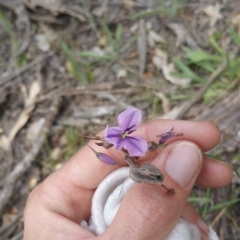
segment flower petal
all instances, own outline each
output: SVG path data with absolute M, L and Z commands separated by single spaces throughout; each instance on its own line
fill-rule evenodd
M 117 149 L 121 149 L 123 148 L 128 151 L 130 157 L 131 156 L 144 156 L 148 149 L 148 145 L 146 141 L 139 136 L 135 136 L 131 137 L 128 136 L 124 139 L 123 139 L 120 141 L 118 146 Z
M 133 107 L 130 107 L 118 115 L 118 122 L 122 131 L 123 132 L 127 131 L 125 130 L 136 129 L 137 126 L 139 126 L 142 120 L 142 115 L 141 111 Z
M 104 137 L 105 140 L 109 143 L 113 144 L 115 148 L 116 148 L 119 143 L 120 139 L 121 141 L 121 136 L 122 130 L 118 127 L 109 127 L 107 126 L 105 130 Z

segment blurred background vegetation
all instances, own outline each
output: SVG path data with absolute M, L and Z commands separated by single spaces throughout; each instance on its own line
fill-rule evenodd
M 189 0 L 120 0 L 73 0 L 69 1 L 59 0 L 0 0 L 0 165 L 0 239 L 22 239 L 22 214 L 27 197 L 33 188 L 46 178 L 49 174 L 61 167 L 79 148 L 85 144 L 84 136 L 95 134 L 103 128 L 98 125 L 115 124 L 117 114 L 130 105 L 141 109 L 145 120 L 156 118 L 212 121 L 218 125 L 222 133 L 222 140 L 216 149 L 209 153 L 233 166 L 235 174 L 231 185 L 221 189 L 202 189 L 195 187 L 189 199 L 196 207 L 207 223 L 212 225 L 221 239 L 240 239 L 240 207 L 239 172 L 240 114 L 240 94 L 239 90 L 240 74 L 240 2 L 236 0 L 211 1 Z

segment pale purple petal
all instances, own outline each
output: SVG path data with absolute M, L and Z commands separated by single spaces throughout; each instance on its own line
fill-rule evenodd
M 109 143 L 113 144 L 116 149 L 117 144 L 118 146 L 120 139 L 121 141 L 121 136 L 122 130 L 118 127 L 109 127 L 107 126 L 105 130 L 104 137 L 105 140 Z
M 142 115 L 141 111 L 133 107 L 130 107 L 118 115 L 118 121 L 119 125 L 123 132 L 132 128 L 132 129 L 136 129 L 137 126 L 139 126 L 142 120 Z
M 130 136 L 132 137 L 127 137 L 120 142 L 119 141 L 118 149 L 122 149 L 123 148 L 128 151 L 130 157 L 131 156 L 144 156 L 148 149 L 148 145 L 146 141 L 139 136 Z

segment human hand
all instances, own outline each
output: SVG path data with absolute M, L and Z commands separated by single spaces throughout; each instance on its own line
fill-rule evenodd
M 201 231 L 203 239 L 207 232 L 207 227 L 202 221 L 199 215 L 191 205 L 187 203 L 187 198 L 195 182 L 199 186 L 212 188 L 226 186 L 232 180 L 232 170 L 228 165 L 203 156 L 202 152 L 207 151 L 215 147 L 221 137 L 218 128 L 213 124 L 206 122 L 174 121 L 164 120 L 155 120 L 141 125 L 136 132 L 147 141 L 157 141 L 156 135 L 167 131 L 175 125 L 175 131 L 185 133 L 182 137 L 168 140 L 168 146 L 155 152 L 148 152 L 144 157 L 140 158 L 141 163 L 151 163 L 158 167 L 165 176 L 164 184 L 175 189 L 175 196 L 170 196 L 161 188 L 157 185 L 141 184 L 134 184 L 123 200 L 115 218 L 109 227 L 102 235 L 97 237 L 83 228 L 78 224 L 84 219 L 89 219 L 92 196 L 99 183 L 111 172 L 125 164 L 123 160 L 124 155 L 113 149 L 106 150 L 94 145 L 95 149 L 100 152 L 105 152 L 120 164 L 116 166 L 111 166 L 100 162 L 88 147 L 84 147 L 71 158 L 62 168 L 51 175 L 31 193 L 27 203 L 24 215 L 24 240 L 41 239 L 48 240 L 73 239 L 129 239 L 133 240 L 154 239 L 165 239 L 170 233 L 181 216 L 186 220 L 197 225 Z M 91 141 L 89 146 L 94 146 Z

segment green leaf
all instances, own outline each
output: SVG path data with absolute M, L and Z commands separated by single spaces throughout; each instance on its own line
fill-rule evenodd
M 230 27 L 230 32 L 231 36 L 235 42 L 238 46 L 239 48 L 240 46 L 240 36 L 236 33 L 232 27 Z
M 97 54 L 96 52 L 90 51 L 82 51 L 78 52 L 72 54 L 75 56 L 84 57 L 93 58 L 105 60 L 111 60 L 111 57 L 106 56 Z
M 17 36 L 14 30 L 12 25 L 11 24 L 7 19 L 4 14 L 0 11 L 0 25 L 2 25 L 7 34 L 10 36 L 12 43 L 16 51 L 17 48 L 18 50 L 18 45 Z
M 147 17 L 157 15 L 161 12 L 158 8 L 157 10 L 151 11 L 145 11 L 135 14 L 132 18 L 132 20 L 136 20 Z
M 112 33 L 109 28 L 105 21 L 100 21 L 100 24 L 103 30 L 106 35 L 110 45 L 114 48 L 114 41 L 112 35 Z
M 209 208 L 209 212 L 212 211 L 218 210 L 221 209 L 228 207 L 232 205 L 240 202 L 240 198 L 236 198 L 238 199 L 233 199 L 228 201 L 217 204 Z
M 188 48 L 185 47 L 183 48 L 186 53 L 186 57 L 193 63 L 199 63 L 197 62 L 212 60 L 210 61 L 220 62 L 222 61 L 222 57 L 221 57 L 214 55 L 208 53 L 202 50 L 200 50 L 194 51 Z
M 209 202 L 205 201 L 205 202 L 202 214 L 203 218 L 205 217 L 208 212 L 209 204 Z M 212 199 L 210 197 L 211 191 L 209 187 L 206 191 L 206 198 Z
M 114 48 L 115 46 L 115 50 L 118 54 L 120 51 L 120 44 L 122 36 L 122 24 L 118 24 L 115 34 L 115 42 L 114 46 L 115 44 Z
M 131 38 L 130 39 L 121 49 L 120 53 L 124 53 L 133 43 L 137 41 L 138 37 L 139 36 L 134 36 Z
M 225 56 L 226 55 L 226 51 L 222 48 L 221 48 L 217 42 L 214 37 L 211 37 L 209 41 L 211 45 L 220 55 Z
M 86 85 L 87 84 L 89 83 L 89 78 L 87 72 L 85 70 L 85 66 L 82 65 L 84 64 L 78 63 L 76 62 L 73 56 L 72 52 L 71 52 L 66 44 L 62 42 L 61 45 L 64 52 L 68 59 L 69 63 L 68 67 L 70 68 L 68 69 L 73 75 L 75 77 L 81 81 L 82 81 L 82 83 Z
M 212 203 L 212 199 L 208 197 L 189 197 L 188 200 L 188 202 L 192 203 L 196 202 L 199 203 L 197 202 L 203 203 L 201 202 L 208 203 Z
M 201 82 L 202 84 L 203 80 L 194 73 L 179 57 L 176 57 L 174 60 L 174 61 L 176 65 L 183 73 L 185 77 L 190 78 L 196 81 L 197 82 Z

